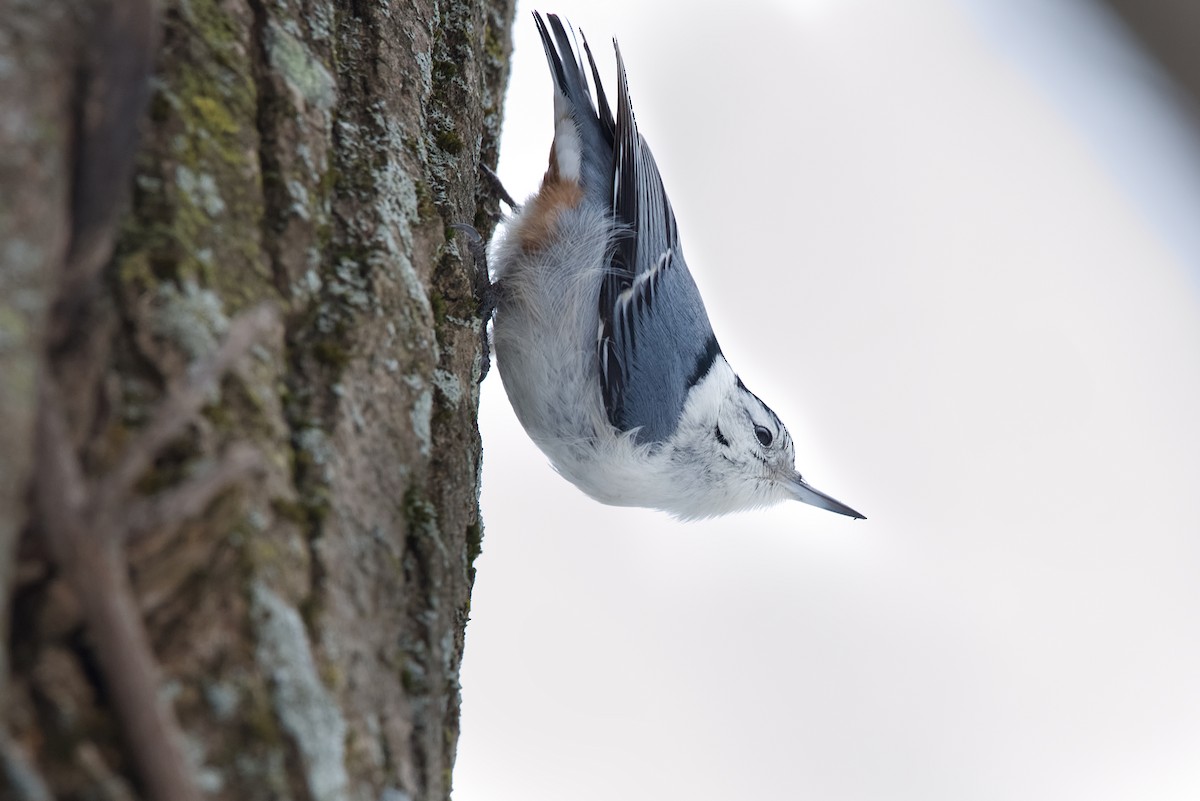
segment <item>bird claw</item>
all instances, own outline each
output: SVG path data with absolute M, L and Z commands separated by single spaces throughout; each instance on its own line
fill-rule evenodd
M 513 212 L 520 211 L 520 204 L 515 201 L 505 187 L 496 172 L 486 165 L 482 163 L 478 166 L 486 179 L 493 196 L 508 206 Z

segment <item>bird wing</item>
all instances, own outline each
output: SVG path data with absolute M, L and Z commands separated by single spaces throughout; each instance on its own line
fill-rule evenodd
M 637 131 L 630 104 L 624 65 L 617 47 L 618 99 L 614 136 L 612 208 L 617 228 L 615 247 L 600 292 L 599 358 L 603 395 L 610 422 L 622 431 L 639 428 L 638 439 L 644 442 L 663 442 L 674 432 L 690 389 L 706 374 L 720 351 L 698 290 L 682 257 L 674 215 L 650 149 Z

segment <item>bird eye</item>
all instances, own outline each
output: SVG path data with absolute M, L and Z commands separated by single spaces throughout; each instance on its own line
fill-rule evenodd
M 765 447 L 770 446 L 773 440 L 773 436 L 769 430 L 763 426 L 759 425 L 754 425 L 754 431 L 756 436 L 760 443 Z

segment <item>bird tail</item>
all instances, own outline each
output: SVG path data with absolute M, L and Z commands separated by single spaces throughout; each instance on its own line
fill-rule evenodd
M 586 54 L 588 63 L 586 67 L 574 41 L 574 36 L 556 14 L 547 14 L 544 20 L 538 12 L 533 13 L 555 84 L 555 131 L 550 170 L 558 179 L 577 182 L 588 195 L 606 204 L 610 201 L 612 178 L 612 156 L 615 128 L 615 121 L 601 82 L 595 62 L 586 40 L 582 35 L 582 52 Z M 597 94 L 594 101 L 588 82 L 588 67 Z

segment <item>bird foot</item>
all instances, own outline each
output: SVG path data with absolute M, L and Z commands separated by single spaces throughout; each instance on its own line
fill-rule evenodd
M 488 166 L 481 163 L 479 167 L 487 181 L 488 186 L 493 196 L 507 205 L 513 212 L 520 211 L 520 204 L 515 201 L 506 189 L 498 175 Z

